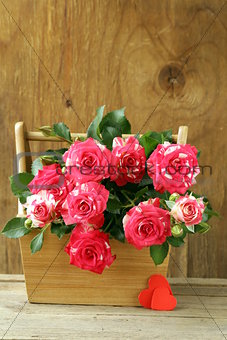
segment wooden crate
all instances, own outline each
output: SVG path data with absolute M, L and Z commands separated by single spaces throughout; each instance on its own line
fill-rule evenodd
M 138 306 L 138 295 L 141 290 L 147 287 L 148 279 L 152 274 L 159 273 L 166 276 L 169 262 L 169 257 L 168 255 L 163 264 L 156 267 L 149 255 L 149 247 L 139 251 L 131 245 L 127 244 L 123 244 L 115 240 L 111 240 L 112 253 L 117 255 L 117 259 L 109 269 L 105 269 L 102 275 L 95 274 L 78 268 L 69 264 L 69 256 L 63 251 L 70 235 L 66 235 L 60 240 L 48 231 L 45 232 L 45 238 L 43 247 L 41 251 L 33 255 L 30 252 L 30 242 L 37 232 L 35 229 L 34 231 L 20 239 L 20 244 L 28 298 L 30 302 L 41 303 L 82 304 L 114 305 L 123 306 Z M 15 126 L 16 138 L 16 148 L 17 154 L 21 154 L 28 149 L 26 144 L 28 140 L 50 140 L 38 132 L 26 132 L 24 123 L 20 122 Z M 187 127 L 180 127 L 177 135 L 173 136 L 178 143 L 185 143 L 187 138 Z M 19 173 L 27 170 L 25 157 L 20 157 L 19 164 Z M 18 213 L 20 216 L 24 213 L 20 203 Z M 54 136 L 51 140 L 55 142 Z

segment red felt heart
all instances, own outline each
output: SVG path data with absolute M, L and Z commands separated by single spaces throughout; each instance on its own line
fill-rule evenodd
M 168 288 L 156 288 L 153 293 L 151 304 L 151 308 L 155 310 L 166 311 L 173 310 L 176 306 L 177 302 L 176 298 L 172 295 L 170 293 Z
M 152 275 L 149 279 L 149 288 L 153 296 L 154 289 L 155 290 L 157 288 L 166 288 L 168 289 L 170 294 L 173 295 L 171 289 L 171 288 L 168 282 L 165 277 L 160 274 L 154 274 L 156 275 Z
M 145 308 L 151 308 L 151 306 L 152 292 L 149 290 L 151 289 L 145 289 L 140 292 L 139 297 L 138 295 L 139 303 Z

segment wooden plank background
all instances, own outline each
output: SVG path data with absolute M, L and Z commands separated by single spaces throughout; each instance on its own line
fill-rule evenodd
M 107 110 L 126 106 L 133 132 L 144 131 L 150 129 L 159 130 L 182 125 L 189 125 L 189 142 L 202 150 L 200 165 L 212 165 L 212 176 L 207 168 L 198 179 L 197 192 L 206 193 L 213 205 L 222 215 L 221 220 L 213 219 L 213 228 L 209 234 L 190 238 L 188 248 L 188 275 L 196 277 L 227 277 L 226 263 L 227 259 L 226 197 L 225 193 L 226 169 L 227 162 L 224 156 L 226 138 L 226 98 L 227 82 L 226 61 L 227 57 L 226 36 L 227 6 L 222 7 L 225 0 L 169 0 L 88 0 L 66 1 L 4 0 L 0 4 L 0 75 L 1 153 L 0 186 L 1 226 L 10 218 L 16 214 L 16 200 L 10 192 L 8 177 L 13 172 L 13 160 L 15 153 L 13 128 L 16 121 L 24 119 L 29 129 L 63 120 L 73 131 L 84 132 L 95 114 L 95 108 L 103 104 L 107 104 Z M 0 273 L 21 273 L 22 269 L 18 242 L 0 237 Z M 183 275 L 173 263 L 172 275 Z M 178 79 L 173 79 L 183 67 Z M 175 261 L 180 260 L 175 253 Z

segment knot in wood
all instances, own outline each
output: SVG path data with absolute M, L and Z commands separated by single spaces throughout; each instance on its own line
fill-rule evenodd
M 71 99 L 67 99 L 65 103 L 67 108 L 72 107 L 72 103 Z
M 164 91 L 168 91 L 170 94 L 174 95 L 178 95 L 182 90 L 185 84 L 185 79 L 184 75 L 180 66 L 175 64 L 170 64 L 163 67 L 159 74 L 159 82 L 160 86 Z

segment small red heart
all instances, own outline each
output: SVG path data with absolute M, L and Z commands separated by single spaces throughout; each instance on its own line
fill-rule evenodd
M 156 275 L 152 275 L 149 279 L 149 288 L 153 296 L 154 289 L 155 290 L 157 288 L 166 288 L 168 289 L 170 294 L 173 295 L 171 288 L 168 282 L 165 277 L 160 274 L 154 274 Z
M 139 297 L 138 295 L 139 303 L 145 308 L 149 308 L 150 310 L 151 306 L 152 292 L 151 293 L 150 289 L 145 289 L 140 292 Z
M 151 308 L 155 310 L 166 311 L 173 310 L 176 306 L 177 302 L 176 298 L 172 295 L 170 293 L 168 288 L 156 288 L 153 293 L 151 304 Z

